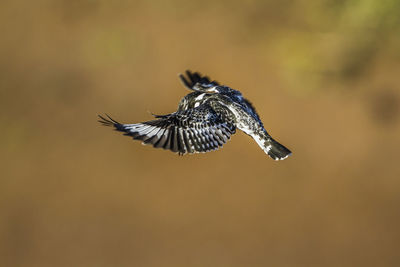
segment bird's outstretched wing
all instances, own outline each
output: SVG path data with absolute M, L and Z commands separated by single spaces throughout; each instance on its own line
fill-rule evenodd
M 195 90 L 194 86 L 198 83 L 201 85 L 212 86 L 217 86 L 220 84 L 216 81 L 210 81 L 209 77 L 205 76 L 202 76 L 200 73 L 196 72 L 192 73 L 191 71 L 187 70 L 186 73 L 188 79 L 182 74 L 179 75 L 180 78 L 182 82 L 188 89 Z
M 156 116 L 157 120 L 150 121 L 134 124 L 122 124 L 112 119 L 108 115 L 107 118 L 99 115 L 101 124 L 108 126 L 113 126 L 117 130 L 125 133 L 125 135 L 131 136 L 135 139 L 140 140 L 145 144 L 150 144 L 157 148 L 164 148 L 180 154 L 206 152 L 216 150 L 229 140 L 231 135 L 235 133 L 236 127 L 232 124 L 223 120 L 209 105 L 203 104 L 196 108 L 177 112 L 168 115 Z

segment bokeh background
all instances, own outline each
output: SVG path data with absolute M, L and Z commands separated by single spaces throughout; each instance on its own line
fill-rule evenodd
M 18 0 L 0 2 L 0 148 L 1 171 L 0 188 L 0 266 L 363 266 L 400 266 L 400 48 L 400 2 L 396 0 L 366 0 L 172 1 L 39 0 L 35 1 Z M 180 157 L 170 152 L 147 147 L 98 124 L 96 114 L 107 113 L 122 122 L 137 122 L 153 119 L 150 113 L 163 114 L 175 111 L 179 99 L 189 92 L 179 83 L 177 74 L 188 69 L 198 71 L 241 91 L 253 102 L 270 133 L 293 151 L 293 156 L 280 163 L 268 158 L 251 138 L 240 132 L 218 152 Z

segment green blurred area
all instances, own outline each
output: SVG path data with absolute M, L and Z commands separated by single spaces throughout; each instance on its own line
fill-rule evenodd
M 400 2 L 396 0 L 333 0 L 311 1 L 302 0 L 264 1 L 125 1 L 83 0 L 79 1 L 20 0 L 0 2 L 0 124 L 1 169 L 0 190 L 0 266 L 400 266 L 400 222 L 400 168 L 398 162 L 400 127 Z M 97 124 L 95 115 L 106 112 L 122 122 L 131 123 L 152 119 L 150 112 L 163 114 L 175 111 L 179 99 L 189 92 L 179 83 L 177 75 L 187 69 L 198 71 L 240 91 L 254 104 L 270 134 L 293 151 L 293 156 L 282 162 L 271 161 L 247 135 L 238 132 L 222 150 L 210 153 L 181 157 L 143 145 Z

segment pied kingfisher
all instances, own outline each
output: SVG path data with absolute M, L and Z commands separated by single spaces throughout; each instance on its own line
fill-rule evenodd
M 113 126 L 117 131 L 121 131 L 137 140 L 141 140 L 145 144 L 150 144 L 157 148 L 167 149 L 180 154 L 206 152 L 216 150 L 229 140 L 231 135 L 235 133 L 237 128 L 250 135 L 265 152 L 275 160 L 281 160 L 287 158 L 292 152 L 276 141 L 268 134 L 252 104 L 238 91 L 210 80 L 207 76 L 202 76 L 196 72 L 186 71 L 187 79 L 183 74 L 179 76 L 183 84 L 189 89 L 193 91 L 181 99 L 176 112 L 165 115 L 154 115 L 156 120 L 132 124 L 122 124 L 114 120 L 107 115 L 108 119 L 99 115 L 99 122 L 107 126 Z

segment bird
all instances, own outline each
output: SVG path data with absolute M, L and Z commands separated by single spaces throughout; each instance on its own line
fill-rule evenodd
M 162 148 L 182 155 L 187 154 L 202 153 L 216 150 L 223 146 L 238 129 L 252 137 L 263 151 L 275 160 L 283 160 L 292 154 L 290 150 L 272 138 L 265 129 L 263 124 L 253 105 L 244 97 L 240 91 L 231 88 L 200 74 L 201 73 L 187 70 L 184 75 L 179 73 L 179 78 L 185 87 L 192 91 L 180 100 L 177 111 L 166 115 L 154 115 L 154 120 L 131 124 L 123 124 L 113 119 L 108 115 L 98 115 L 99 121 L 102 125 L 114 127 L 115 131 L 120 131 L 136 140 L 140 140 L 144 144 L 151 145 L 156 148 Z

